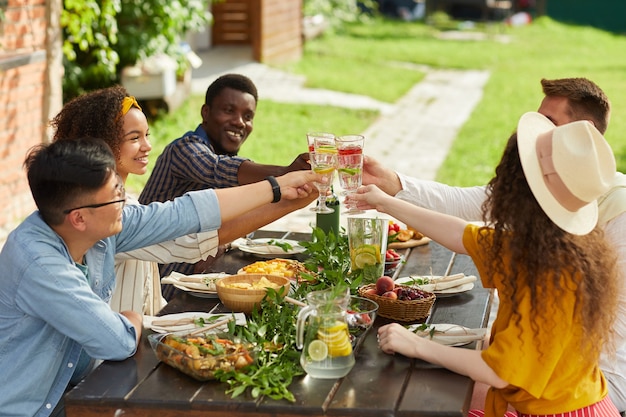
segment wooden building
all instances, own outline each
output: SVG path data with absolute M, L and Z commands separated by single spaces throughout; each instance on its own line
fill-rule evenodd
M 273 63 L 297 60 L 302 56 L 303 43 L 302 38 L 303 29 L 302 0 L 228 0 L 212 5 L 212 11 L 214 20 L 211 30 L 212 45 L 252 45 L 253 60 L 265 63 Z

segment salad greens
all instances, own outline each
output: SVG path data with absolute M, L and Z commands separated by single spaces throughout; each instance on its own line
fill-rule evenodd
M 351 264 L 350 253 L 347 234 L 343 233 L 336 235 L 331 231 L 326 235 L 322 229 L 315 227 L 312 232 L 312 237 L 311 241 L 303 241 L 298 243 L 305 248 L 305 254 L 309 256 L 303 263 L 309 271 L 317 271 L 316 275 L 306 274 L 302 274 L 309 282 L 305 288 L 303 289 L 304 293 L 317 290 L 322 290 L 330 287 L 341 286 L 348 286 L 353 294 L 356 292 L 363 278 L 362 271 L 353 274 L 350 270 Z
M 256 362 L 246 368 L 246 373 L 234 371 L 216 371 L 215 378 L 228 384 L 227 394 L 236 397 L 248 391 L 254 399 L 264 395 L 276 400 L 285 399 L 294 403 L 295 398 L 289 389 L 294 377 L 305 374 L 300 363 L 300 353 L 296 347 L 296 324 L 299 307 L 283 301 L 283 287 L 277 291 L 268 287 L 266 298 L 261 303 L 260 308 L 252 312 L 245 326 L 236 325 L 232 320 L 228 325 L 230 333 L 256 345 Z M 350 270 L 350 258 L 347 234 L 336 235 L 331 231 L 327 236 L 321 228 L 314 228 L 311 241 L 298 242 L 303 246 L 308 257 L 304 263 L 309 271 L 317 271 L 317 274 L 303 274 L 304 282 L 290 295 L 296 299 L 304 299 L 306 294 L 312 291 L 331 289 L 339 294 L 349 288 L 351 293 L 355 293 L 362 279 L 362 275 L 352 274 Z
M 299 362 L 300 354 L 296 348 L 296 322 L 298 307 L 282 301 L 283 294 L 268 287 L 267 295 L 259 309 L 253 311 L 245 326 L 236 325 L 231 320 L 228 332 L 257 345 L 256 362 L 246 368 L 248 372 L 244 373 L 233 371 L 217 371 L 215 375 L 217 379 L 228 384 L 229 388 L 226 392 L 235 398 L 248 390 L 254 399 L 262 395 L 275 399 L 285 399 L 292 402 L 296 400 L 293 395 L 288 389 L 294 377 L 305 373 Z

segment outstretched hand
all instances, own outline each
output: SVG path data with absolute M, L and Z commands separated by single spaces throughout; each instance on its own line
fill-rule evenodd
M 309 170 L 305 171 L 301 170 L 291 172 L 276 178 L 280 186 L 282 199 L 291 200 L 308 197 L 313 191 L 317 192 L 317 189 L 312 182 L 318 182 L 322 183 L 328 181 L 321 175 L 313 172 Z
M 375 209 L 381 212 L 385 212 L 384 205 L 385 201 L 393 198 L 374 185 L 367 185 L 359 188 L 356 193 L 351 194 L 346 197 L 346 203 L 356 205 L 357 208 L 361 210 Z
M 398 176 L 395 171 L 386 167 L 370 156 L 364 156 L 363 172 L 362 181 L 363 185 L 368 185 L 372 184 L 377 186 L 389 195 L 394 196 L 402 190 L 402 185 Z

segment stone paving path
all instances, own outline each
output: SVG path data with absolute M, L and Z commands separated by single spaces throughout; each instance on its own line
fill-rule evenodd
M 202 95 L 210 83 L 220 75 L 229 72 L 241 73 L 251 78 L 255 83 L 259 92 L 259 100 L 267 99 L 280 102 L 309 103 L 342 107 L 376 109 L 380 111 L 380 117 L 362 133 L 366 138 L 365 153 L 372 156 L 394 170 L 425 179 L 434 179 L 439 167 L 444 160 L 458 132 L 482 97 L 483 88 L 489 77 L 489 71 L 467 71 L 426 69 L 426 77 L 394 104 L 385 103 L 363 96 L 325 90 L 304 88 L 304 76 L 289 74 L 249 60 L 249 50 L 242 48 L 214 48 L 200 56 L 204 64 L 192 74 L 192 91 Z M 315 221 L 315 216 L 306 208 L 295 212 L 265 227 L 270 230 L 310 231 L 310 223 Z

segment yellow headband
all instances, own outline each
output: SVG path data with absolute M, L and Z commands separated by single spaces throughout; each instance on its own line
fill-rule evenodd
M 134 96 L 127 96 L 123 98 L 122 104 L 121 115 L 122 117 L 127 114 L 131 107 L 135 107 L 139 109 L 140 110 L 142 110 Z

